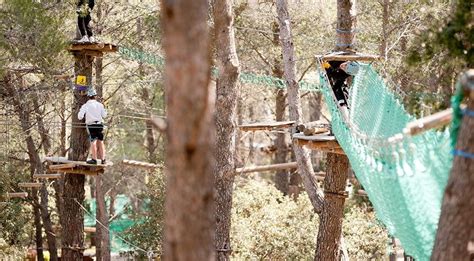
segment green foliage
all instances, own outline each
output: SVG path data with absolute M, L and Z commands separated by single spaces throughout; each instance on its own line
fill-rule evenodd
M 356 207 L 351 207 L 345 215 L 343 225 L 343 232 L 346 245 L 349 255 L 352 260 L 387 260 L 386 252 L 387 248 L 388 234 L 386 230 L 377 222 L 374 212 L 369 211 Z
M 44 68 L 46 70 L 58 63 L 57 62 L 58 54 L 65 50 L 65 38 L 62 32 L 61 27 L 63 23 L 62 16 L 49 11 L 45 8 L 44 3 L 28 0 L 4 0 L 0 14 L 0 46 L 5 52 L 1 58 L 5 58 L 7 52 L 15 62 L 22 61 L 26 63 Z
M 233 250 L 232 257 L 236 260 L 311 260 L 314 256 L 315 247 L 318 224 L 318 217 L 314 213 L 310 202 L 306 194 L 301 194 L 296 202 L 290 198 L 283 196 L 274 186 L 262 181 L 252 180 L 238 180 L 233 202 L 231 237 Z M 345 239 L 351 259 L 358 260 L 369 260 L 364 257 L 372 257 L 378 260 L 384 258 L 386 250 L 387 234 L 384 230 L 376 221 L 374 214 L 366 211 L 361 208 L 353 207 L 347 211 L 343 226 Z
M 147 202 L 147 204 L 142 206 L 144 208 L 140 211 L 135 213 L 130 213 L 132 219 L 137 223 L 124 233 L 126 239 L 143 249 L 150 250 L 157 254 L 162 250 L 162 243 L 164 223 L 164 208 L 165 182 L 163 173 L 156 171 L 150 179 L 150 183 L 148 185 L 148 191 L 139 196 L 142 200 L 142 202 Z M 139 252 L 141 253 L 136 253 L 143 257 L 147 254 Z
M 438 54 L 446 52 L 449 58 L 456 59 L 457 62 L 463 63 L 470 67 L 472 67 L 474 63 L 474 50 L 473 46 L 474 38 L 474 18 L 472 1 L 468 0 L 458 0 L 452 14 L 446 22 L 439 21 L 426 31 L 421 34 L 419 38 L 420 46 L 412 49 L 408 60 L 413 64 L 424 62 L 431 59 Z

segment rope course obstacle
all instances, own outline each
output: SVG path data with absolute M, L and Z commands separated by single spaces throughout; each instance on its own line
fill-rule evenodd
M 440 213 L 442 197 L 452 163 L 449 131 L 427 131 L 416 136 L 408 136 L 402 134 L 407 125 L 414 118 L 408 114 L 384 81 L 370 65 L 362 64 L 355 78 L 349 94 L 349 110 L 348 115 L 343 114 L 334 98 L 334 95 L 324 72 L 321 72 L 321 90 L 332 117 L 331 122 L 332 131 L 341 147 L 349 159 L 359 181 L 363 186 L 375 208 L 378 217 L 386 226 L 391 234 L 399 239 L 407 252 L 418 260 L 429 260 L 431 254 Z M 389 138 L 400 134 L 402 138 L 389 140 Z

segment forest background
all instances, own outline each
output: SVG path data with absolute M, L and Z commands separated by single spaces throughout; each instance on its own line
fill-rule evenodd
M 18 191 L 17 183 L 31 180 L 31 163 L 27 156 L 34 151 L 42 155 L 62 156 L 68 151 L 71 112 L 73 72 L 73 60 L 66 50 L 69 42 L 76 33 L 75 1 L 58 1 L 2 0 L 0 6 L 0 197 L 7 192 Z M 473 42 L 466 25 L 451 21 L 460 1 L 360 0 L 357 4 L 357 32 L 356 48 L 361 52 L 381 55 L 384 59 L 373 64 L 392 85 L 409 112 L 417 116 L 423 116 L 448 107 L 458 73 L 472 62 L 472 51 L 454 51 L 457 43 Z M 232 256 L 237 259 L 309 259 L 313 253 L 318 220 L 304 192 L 295 200 L 284 195 L 291 185 L 304 191 L 300 183 L 282 184 L 269 172 L 238 176 L 235 185 L 234 207 L 232 213 Z M 106 134 L 108 159 L 117 163 L 124 159 L 142 160 L 164 166 L 164 135 L 152 128 L 148 119 L 151 115 L 166 116 L 162 63 L 136 59 L 118 53 L 96 60 L 94 66 L 102 74 L 94 79 L 93 87 L 103 89 L 102 97 L 109 111 Z M 288 119 L 285 90 L 271 83 L 258 81 L 262 75 L 283 78 L 283 69 L 275 4 L 271 1 L 237 1 L 233 2 L 237 50 L 242 72 L 251 75 L 255 80 L 240 83 L 237 123 Z M 103 189 L 111 206 L 119 195 L 125 195 L 129 200 L 123 211 L 136 225 L 116 235 L 127 239 L 129 249 L 152 249 L 158 254 L 161 250 L 164 184 L 162 167 L 151 172 L 115 164 L 104 173 Z M 156 0 L 98 2 L 93 11 L 93 28 L 99 40 L 156 56 L 158 61 L 163 57 L 159 5 Z M 314 56 L 332 51 L 335 43 L 336 1 L 289 0 L 299 79 L 317 84 L 317 74 Z M 348 202 L 345 213 L 344 234 L 350 256 L 356 260 L 385 259 L 391 241 L 382 225 L 378 223 L 367 199 L 355 195 Z M 35 209 L 32 205 L 41 203 L 38 197 L 27 200 L 13 200 L 0 208 L 0 257 L 20 256 L 34 244 Z M 241 132 L 237 149 L 237 163 L 239 167 L 292 161 L 289 137 L 285 136 L 283 144 L 276 144 L 280 132 L 246 133 Z M 302 95 L 305 122 L 329 118 L 318 91 L 305 91 Z M 46 205 L 53 225 L 58 223 L 60 182 L 53 182 L 45 192 L 50 198 Z M 439 29 L 448 25 L 458 32 L 451 41 L 455 48 L 441 49 L 438 44 L 446 40 Z M 316 171 L 325 172 L 325 154 L 313 152 Z M 92 178 L 88 182 L 86 198 L 94 198 L 95 184 Z M 18 79 L 13 86 L 5 87 L 12 74 Z M 108 207 L 111 219 L 117 214 L 114 207 Z M 132 255 L 147 255 L 142 251 L 130 251 Z

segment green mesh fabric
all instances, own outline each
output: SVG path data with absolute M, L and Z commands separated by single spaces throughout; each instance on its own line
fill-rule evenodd
M 133 225 L 135 222 L 128 217 L 126 208 L 130 205 L 130 199 L 124 195 L 118 195 L 115 200 L 114 207 L 114 212 L 120 214 L 109 223 L 111 251 L 113 253 L 117 253 L 129 251 L 134 249 L 132 245 L 128 244 L 121 239 L 120 233 L 124 231 Z M 84 227 L 96 227 L 96 203 L 95 199 L 91 199 L 87 202 L 90 208 L 90 212 L 84 214 Z M 109 209 L 110 201 L 107 197 L 106 204 L 106 208 Z
M 370 65 L 362 65 L 359 73 L 355 76 L 353 85 L 350 90 L 349 105 L 350 103 L 349 119 L 345 120 L 342 116 L 333 98 L 332 91 L 325 77 L 321 74 L 321 90 L 324 96 L 331 114 L 332 129 L 340 145 L 348 156 L 352 167 L 358 179 L 366 191 L 376 211 L 378 217 L 386 226 L 391 234 L 399 239 L 406 252 L 417 260 L 429 260 L 434 242 L 441 206 L 444 188 L 447 182 L 452 161 L 449 131 L 438 132 L 434 131 L 429 131 L 413 137 L 405 137 L 389 142 L 389 138 L 401 132 L 407 123 L 413 119 L 405 110 L 381 78 Z

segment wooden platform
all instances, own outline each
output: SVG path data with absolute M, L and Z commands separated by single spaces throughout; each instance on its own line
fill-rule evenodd
M 267 122 L 257 123 L 243 124 L 238 126 L 239 129 L 243 131 L 252 131 L 267 130 L 271 130 L 284 128 L 288 128 L 294 125 L 296 121 L 285 121 L 281 122 Z
M 326 61 L 373 61 L 381 59 L 381 57 L 377 55 L 374 55 L 361 53 L 335 52 L 332 53 L 323 55 L 318 55 L 315 57 L 319 60 Z
M 310 136 L 306 136 L 300 133 L 293 134 L 293 139 L 296 141 L 297 145 L 304 146 L 308 147 L 309 149 L 340 154 L 345 154 L 341 147 L 339 145 L 334 136 L 330 136 L 328 131 L 327 133 L 319 134 Z
M 49 170 L 53 172 L 73 174 L 92 175 L 97 175 L 101 172 L 103 172 L 106 167 L 113 166 L 113 163 L 109 161 L 105 164 L 89 164 L 84 161 L 72 161 L 67 159 L 63 157 L 45 157 L 41 160 L 51 163 L 48 166 Z
M 125 165 L 130 166 L 142 168 L 147 169 L 152 169 L 159 168 L 160 166 L 160 165 L 147 162 L 138 161 L 134 160 L 129 160 L 123 159 L 121 163 Z
M 80 43 L 76 41 L 73 41 L 68 48 L 68 51 L 88 54 L 92 56 L 102 56 L 104 52 L 105 53 L 109 52 L 117 52 L 119 48 L 115 45 L 110 43 L 103 43 L 99 42 L 95 43 Z
M 18 183 L 18 186 L 24 188 L 39 188 L 44 184 L 42 183 L 33 183 L 26 182 L 24 183 Z

